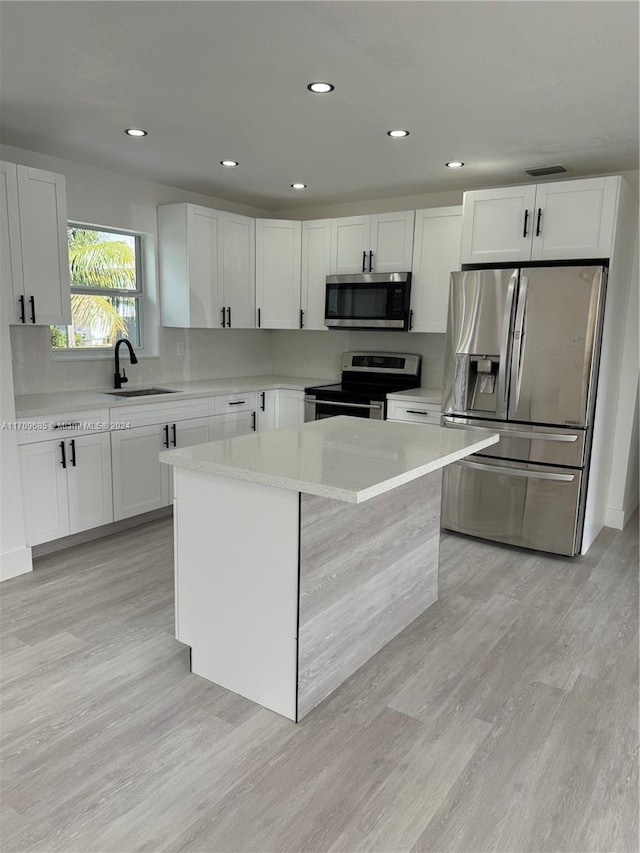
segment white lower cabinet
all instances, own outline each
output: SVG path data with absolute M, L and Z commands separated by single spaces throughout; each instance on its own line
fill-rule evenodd
M 111 468 L 109 432 L 100 432 L 60 440 L 54 439 L 21 445 L 19 449 L 24 503 L 27 544 L 32 546 L 108 523 L 113 520 Z
M 280 392 L 277 388 L 258 392 L 257 397 L 258 402 L 257 407 L 257 430 L 261 432 L 277 428 L 279 424 L 279 400 Z
M 295 390 L 283 389 L 280 390 L 279 409 L 279 427 L 298 426 L 304 424 L 304 392 Z
M 436 401 L 422 400 L 393 399 L 389 395 L 387 406 L 387 420 L 399 422 L 417 423 L 440 426 L 441 421 L 441 403 Z
M 112 450 L 114 519 L 118 520 L 153 510 L 169 504 L 169 468 L 159 462 L 159 453 L 167 448 L 168 424 L 155 424 L 111 432 Z
M 243 411 L 214 416 L 210 420 L 211 425 L 210 430 L 210 441 L 233 438 L 238 436 L 247 435 L 256 430 L 256 412 L 255 411 Z

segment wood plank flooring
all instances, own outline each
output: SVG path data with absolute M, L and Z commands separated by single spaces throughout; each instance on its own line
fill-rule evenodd
M 440 599 L 297 725 L 188 673 L 188 649 L 174 640 L 171 521 L 163 520 L 38 559 L 34 573 L 2 584 L 2 791 L 1 844 L 4 852 L 176 851 L 292 853 L 296 851 L 490 853 L 637 853 L 638 837 L 638 518 L 622 533 L 604 529 L 587 556 L 569 560 L 443 534 L 441 544 Z

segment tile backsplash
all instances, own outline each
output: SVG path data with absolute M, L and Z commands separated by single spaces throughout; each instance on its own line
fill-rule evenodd
M 344 351 L 364 349 L 368 350 L 417 353 L 423 356 L 422 386 L 439 387 L 442 381 L 445 335 L 383 332 L 224 330 L 160 328 L 159 357 L 141 358 L 136 365 L 130 366 L 126 352 L 122 352 L 121 365 L 125 368 L 131 387 L 171 382 L 274 373 L 316 378 L 339 376 L 341 355 Z M 44 393 L 59 390 L 103 389 L 113 387 L 114 359 L 56 359 L 51 352 L 48 327 L 31 327 L 11 326 L 11 338 L 15 394 Z

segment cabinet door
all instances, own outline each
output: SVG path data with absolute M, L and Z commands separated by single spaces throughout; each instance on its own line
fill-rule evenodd
M 175 424 L 170 424 L 170 442 L 172 446 L 180 447 L 186 447 L 209 442 L 210 418 L 207 417 L 184 420 Z M 172 443 L 175 435 L 175 445 Z
M 189 327 L 217 328 L 221 326 L 223 268 L 221 230 L 221 214 L 216 211 L 197 206 L 187 205 L 187 232 L 188 248 L 187 267 L 189 302 Z
M 165 506 L 169 503 L 169 467 L 159 462 L 159 453 L 166 448 L 164 423 L 111 432 L 114 506 L 114 519 L 119 520 Z
M 533 231 L 532 260 L 609 258 L 612 252 L 615 215 L 620 178 L 615 177 L 549 183 L 537 185 Z
M 451 207 L 422 210 L 416 211 L 415 237 L 412 268 L 411 294 L 412 318 L 411 329 L 416 332 L 437 333 L 447 333 L 447 316 L 450 280 L 450 272 L 460 270 L 460 249 L 462 225 L 462 206 Z
M 28 545 L 32 546 L 70 534 L 68 495 L 67 490 L 67 471 L 62 463 L 63 459 L 61 445 L 67 443 L 58 441 L 48 441 L 19 446 L 21 478 L 23 492 L 26 540 Z
M 3 308 L 6 308 L 10 323 L 20 323 L 20 297 L 24 295 L 18 207 L 17 182 L 17 168 L 15 164 L 0 161 L 0 282 L 2 289 Z
M 67 441 L 67 472 L 70 526 L 70 532 L 75 533 L 109 523 L 113 521 L 113 509 L 111 463 L 110 434 L 106 432 L 84 435 Z
M 379 214 L 371 216 L 370 250 L 373 254 L 369 261 L 368 270 L 372 272 L 390 272 L 407 271 L 411 269 L 412 253 L 414 238 L 414 211 L 404 211 L 400 212 Z
M 278 420 L 279 400 L 280 392 L 276 389 L 267 390 L 258 393 L 257 424 L 257 430 L 261 432 L 264 431 L 274 429 L 278 426 Z
M 255 328 L 255 219 L 225 213 L 223 225 L 223 297 L 222 304 L 225 308 L 227 325 L 231 328 Z
M 463 197 L 463 221 L 461 263 L 484 263 L 525 261 L 530 259 L 532 235 L 534 230 L 535 185 L 524 186 L 466 192 Z
M 249 434 L 255 430 L 256 418 L 256 413 L 247 411 L 215 416 L 210 419 L 210 441 L 232 438 L 238 436 Z
M 64 176 L 18 165 L 17 171 L 19 215 L 24 289 L 27 305 L 27 324 L 34 313 L 35 323 L 41 325 L 66 325 L 71 323 L 71 314 L 65 184 Z
M 302 263 L 301 286 L 301 324 L 302 328 L 313 330 L 328 330 L 324 322 L 325 306 L 326 276 L 330 274 L 331 264 L 331 220 L 310 220 L 302 223 Z
M 304 424 L 304 392 L 295 390 L 283 390 L 280 391 L 279 412 L 279 427 L 298 426 Z
M 370 231 L 371 225 L 369 216 L 356 216 L 331 220 L 331 267 L 330 274 L 361 274 L 368 270 L 370 243 Z
M 297 329 L 300 325 L 301 227 L 301 221 L 265 220 L 257 219 L 256 224 L 256 308 L 260 312 L 258 327 L 276 329 Z

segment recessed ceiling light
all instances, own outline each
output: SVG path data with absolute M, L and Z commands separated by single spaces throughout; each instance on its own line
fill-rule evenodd
M 229 159 L 225 159 L 221 161 L 220 160 L 220 164 L 224 166 L 229 168 L 236 167 L 239 165 L 238 161 L 233 160 Z
M 292 184 L 291 183 L 291 187 L 296 190 L 302 190 L 307 188 L 307 184 L 297 182 Z
M 409 136 L 409 131 L 401 129 L 396 130 L 391 130 L 387 132 L 387 136 L 388 135 L 393 138 L 403 138 Z
M 461 161 L 450 161 L 445 164 L 448 168 L 450 168 L 454 169 L 463 167 L 465 164 Z
M 314 93 L 322 94 L 332 92 L 335 88 L 333 84 L 325 82 L 314 82 L 307 85 L 308 90 Z
M 124 131 L 128 136 L 138 138 L 144 137 L 148 135 L 148 131 L 138 128 L 129 128 Z

